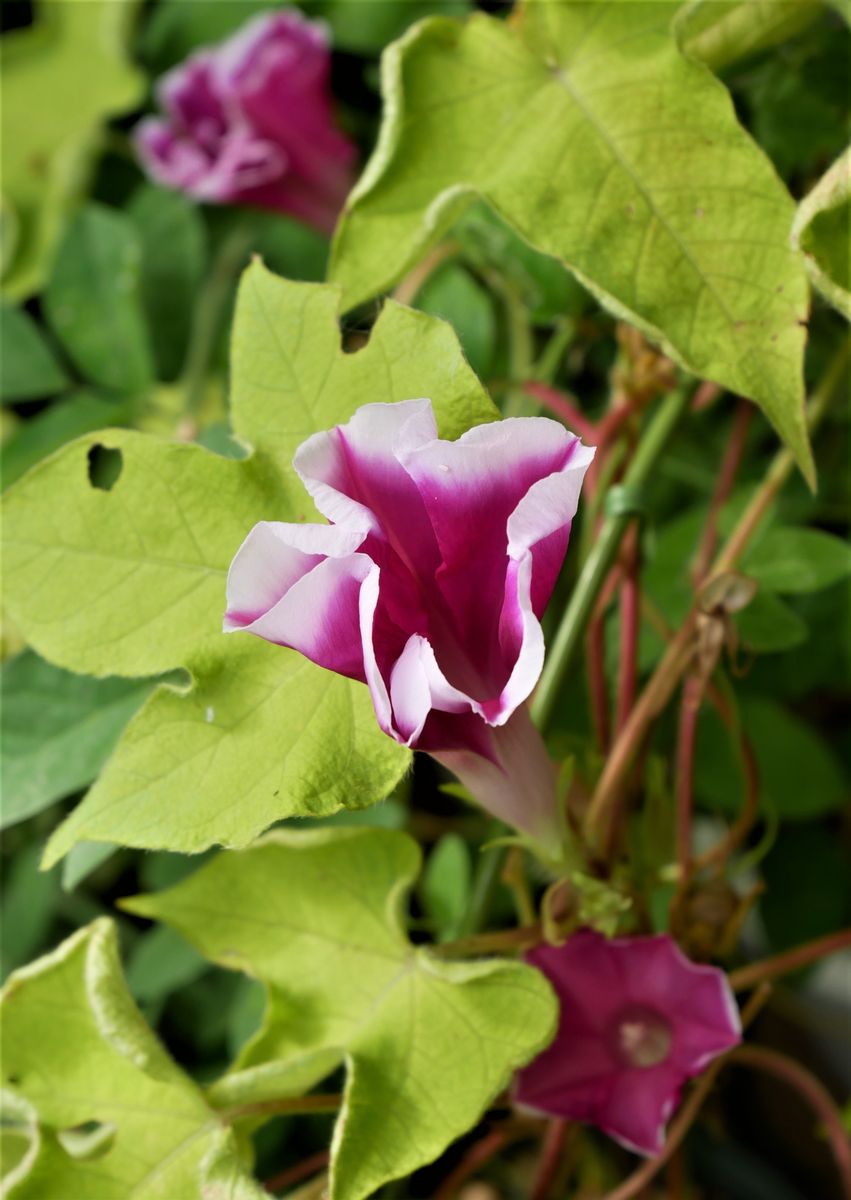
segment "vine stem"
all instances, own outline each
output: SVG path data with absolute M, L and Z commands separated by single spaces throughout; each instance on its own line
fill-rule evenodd
M 265 1116 L 285 1114 L 305 1114 L 335 1112 L 342 1106 L 343 1098 L 341 1094 L 316 1094 L 304 1096 L 269 1100 L 218 1110 L 219 1119 L 225 1124 L 232 1124 L 237 1121 L 257 1116 Z
M 512 1131 L 496 1129 L 489 1132 L 472 1146 L 456 1167 L 446 1178 L 435 1195 L 435 1200 L 453 1200 L 461 1186 L 484 1165 L 511 1143 L 529 1137 L 528 1132 L 518 1130 Z
M 264 1189 L 271 1194 L 283 1191 L 324 1170 L 328 1164 L 330 1153 L 326 1150 L 317 1153 L 269 1178 L 264 1184 Z
M 822 1121 L 830 1144 L 846 1200 L 851 1200 L 851 1146 L 843 1125 L 842 1118 L 826 1088 L 803 1066 L 775 1050 L 744 1044 L 730 1052 L 730 1060 L 767 1072 L 791 1085 L 806 1099 Z
M 562 1118 L 553 1118 L 548 1122 L 543 1141 L 541 1157 L 537 1173 L 528 1200 L 548 1200 L 564 1154 L 568 1134 L 576 1128 Z
M 638 524 L 634 521 L 624 540 L 624 554 L 625 564 L 623 581 L 619 597 L 620 617 L 620 652 L 615 727 L 618 733 L 623 728 L 633 707 L 637 674 L 638 647 L 640 630 L 641 606 L 641 591 L 639 573 L 639 548 Z
M 847 948 L 851 948 L 851 929 L 839 931 L 764 960 L 737 969 L 730 973 L 729 980 L 731 987 L 736 991 L 746 990 L 766 980 L 772 979 L 817 961 L 822 958 Z
M 705 680 L 703 676 L 693 673 L 688 676 L 683 687 L 680 712 L 676 762 L 676 854 L 678 866 L 678 890 L 684 889 L 691 873 L 691 846 L 694 760 L 696 745 L 697 724 L 705 690 Z
M 709 569 L 716 546 L 720 513 L 731 493 L 746 446 L 753 411 L 753 407 L 748 401 L 740 400 L 734 417 L 731 431 L 710 503 L 710 507 L 694 567 L 693 582 L 696 588 L 702 583 Z
M 196 415 L 203 399 L 209 369 L 236 279 L 244 264 L 251 247 L 255 232 L 254 226 L 250 220 L 244 220 L 234 226 L 221 243 L 199 299 L 181 377 L 185 400 L 184 406 L 187 416 L 191 418 Z
M 616 559 L 623 535 L 631 519 L 631 513 L 611 514 L 606 518 L 586 560 L 554 638 L 531 705 L 532 717 L 540 727 L 546 727 L 552 715 L 561 685 L 582 637 L 584 629 L 593 610 L 597 595 Z M 640 442 L 624 476 L 623 488 L 635 492 L 643 486 L 656 463 L 669 437 L 687 405 L 688 397 L 686 391 L 678 391 L 668 396 L 656 413 Z
M 458 243 L 453 240 L 447 240 L 435 247 L 405 276 L 392 293 L 392 298 L 400 304 L 411 305 L 428 279 L 446 262 L 457 256 L 460 250 Z
M 610 825 L 634 756 L 658 713 L 665 707 L 693 658 L 693 637 L 699 608 L 694 605 L 679 630 L 670 641 L 666 651 L 633 709 L 631 715 L 612 748 L 585 817 L 585 830 L 589 841 L 603 840 L 604 826 Z M 763 481 L 710 570 L 710 577 L 733 569 L 755 533 L 769 508 L 797 464 L 792 452 L 784 447 L 775 457 Z M 835 387 L 842 375 L 851 347 L 845 342 L 823 376 L 808 408 L 807 423 L 811 434 L 823 418 Z

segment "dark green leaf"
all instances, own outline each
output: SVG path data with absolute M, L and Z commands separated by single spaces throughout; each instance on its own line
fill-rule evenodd
M 40 951 L 47 936 L 59 895 L 58 871 L 40 872 L 38 865 L 40 846 L 32 841 L 16 854 L 6 873 L 3 891 L 3 936 L 0 942 L 0 975 L 4 980 L 10 971 L 26 963 Z
M 135 999 L 139 1002 L 157 1001 L 198 978 L 210 965 L 180 934 L 165 926 L 158 926 L 145 933 L 136 943 L 128 961 L 126 973 L 128 985 Z
M 2 666 L 3 795 L 0 826 L 6 827 L 35 814 L 62 797 L 82 788 L 92 781 L 108 757 L 125 726 L 151 689 L 150 683 L 117 679 L 99 680 L 78 676 L 49 664 L 28 650 Z
M 205 231 L 198 207 L 181 194 L 147 185 L 137 192 L 128 209 L 141 243 L 141 296 L 149 328 L 158 377 L 164 380 L 175 380 L 182 366 L 191 329 L 193 308 L 205 263 Z
M 847 925 L 851 910 L 851 873 L 847 856 L 840 841 L 821 824 L 808 823 L 793 830 L 782 831 L 761 868 L 768 889 L 760 902 L 760 911 L 773 951 L 778 952 L 832 932 Z
M 445 834 L 436 844 L 429 857 L 422 877 L 421 888 L 423 903 L 435 926 L 440 941 L 448 941 L 458 936 L 458 927 L 468 906 L 471 881 L 471 862 L 466 842 L 456 834 Z
M 476 282 L 464 268 L 454 264 L 447 264 L 430 278 L 417 296 L 416 306 L 425 312 L 448 321 L 454 327 L 468 361 L 480 377 L 485 377 L 490 368 L 495 348 L 496 334 L 495 314 L 489 293 Z
M 60 243 L 44 299 L 45 309 L 50 325 L 81 372 L 95 383 L 120 392 L 137 393 L 145 391 L 152 381 L 153 368 L 139 292 L 141 254 L 138 236 L 129 218 L 113 210 L 90 204 L 77 215 Z
M 775 528 L 766 533 L 742 561 L 742 571 L 756 578 L 763 589 L 790 594 L 811 592 L 827 587 L 851 575 L 851 546 L 841 539 L 819 530 L 802 528 Z
M 760 653 L 772 653 L 787 650 L 807 640 L 809 633 L 807 625 L 792 608 L 770 592 L 760 592 L 746 608 L 734 617 L 738 632 L 745 649 Z
M 27 312 L 4 304 L 0 310 L 0 400 L 5 403 L 48 397 L 60 391 L 68 382 L 65 373 L 57 361 L 52 349 L 36 323 Z
M 8 487 L 34 465 L 78 436 L 101 428 L 127 425 L 131 419 L 132 409 L 129 402 L 107 400 L 90 390 L 80 390 L 58 401 L 36 416 L 21 423 L 0 450 L 0 473 L 4 487 Z
M 782 819 L 799 820 L 814 817 L 840 808 L 847 802 L 848 786 L 841 765 L 828 744 L 805 722 L 772 700 L 765 698 L 748 698 L 742 705 L 742 724 L 753 745 L 757 761 L 762 805 L 774 810 Z M 707 708 L 701 715 L 696 756 L 695 791 L 700 802 L 710 809 L 730 813 L 738 812 L 744 799 L 741 778 L 729 735 L 713 711 Z

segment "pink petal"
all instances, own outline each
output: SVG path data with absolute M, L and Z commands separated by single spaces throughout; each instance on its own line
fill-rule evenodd
M 656 1156 L 664 1147 L 666 1124 L 678 1105 L 683 1079 L 668 1063 L 658 1067 L 644 1070 L 624 1071 L 611 1089 L 607 1101 L 600 1106 L 594 1121 L 601 1129 L 628 1149 L 647 1156 Z
M 254 527 L 235 557 L 228 574 L 228 602 L 224 625 L 225 632 L 244 630 L 272 642 L 294 648 L 319 665 L 365 682 L 364 658 L 360 630 L 360 592 L 365 581 L 378 570 L 366 555 L 354 552 L 364 535 L 328 526 L 309 526 L 264 522 Z
M 394 727 L 408 746 L 416 743 L 421 734 L 427 718 L 433 709 L 450 713 L 470 712 L 472 705 L 470 698 L 449 684 L 438 665 L 432 647 L 424 636 L 414 634 L 409 639 L 402 654 L 396 662 L 391 674 L 390 689 Z
M 503 720 L 530 691 L 541 669 L 543 645 L 536 623 L 532 596 L 540 603 L 551 590 L 567 544 L 567 529 L 575 511 L 580 482 L 592 454 L 558 423 L 544 418 L 510 419 L 472 429 L 455 442 L 436 440 L 399 454 L 400 460 L 418 487 L 432 524 L 443 561 L 436 580 L 471 659 L 479 665 L 487 694 L 500 700 L 488 720 Z M 564 482 L 551 488 L 557 506 L 549 513 L 538 492 L 520 509 L 511 534 L 508 522 L 534 485 L 557 473 L 565 473 L 578 446 L 582 452 Z M 517 562 L 531 553 L 533 569 L 526 577 L 519 566 L 505 584 L 508 553 Z M 507 694 L 502 698 L 525 642 L 527 651 Z M 541 584 L 535 582 L 535 547 L 540 545 Z M 493 655 L 498 644 L 503 654 Z

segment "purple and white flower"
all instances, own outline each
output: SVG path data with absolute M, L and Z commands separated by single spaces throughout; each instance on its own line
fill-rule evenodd
M 145 168 L 154 180 L 208 203 L 242 204 L 289 213 L 324 231 L 331 231 L 353 180 L 355 147 L 334 125 L 329 85 L 330 53 L 324 24 L 305 19 L 295 8 L 260 15 L 220 45 L 198 51 L 162 78 L 156 93 L 166 116 L 143 119 L 135 131 L 136 145 Z
M 228 577 L 225 631 L 245 630 L 274 643 L 295 648 L 319 665 L 368 684 L 380 728 L 400 743 L 430 752 L 454 771 L 488 810 L 541 840 L 554 837 L 557 825 L 553 769 L 525 705 L 543 668 L 544 642 L 540 621 L 562 564 L 585 472 L 595 453 L 557 422 L 543 418 L 509 419 L 473 428 L 455 442 L 439 439 L 430 400 L 364 405 L 346 425 L 314 435 L 298 449 L 293 464 L 329 526 L 263 522 L 255 526 L 234 558 Z
M 560 1002 L 560 1022 L 554 1042 L 518 1075 L 515 1094 L 518 1105 L 544 1113 L 594 1124 L 623 1145 L 640 1154 L 654 1156 L 663 1149 L 666 1123 L 677 1106 L 684 1081 L 701 1073 L 713 1058 L 741 1042 L 739 1013 L 726 975 L 718 968 L 689 961 L 669 935 L 608 939 L 590 930 L 580 930 L 562 947 L 542 946 L 527 952 L 526 960 L 541 970 L 553 985 Z

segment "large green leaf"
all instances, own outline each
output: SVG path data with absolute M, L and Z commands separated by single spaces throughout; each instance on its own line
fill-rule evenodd
M 762 587 L 768 590 L 788 594 L 806 593 L 819 590 L 848 578 L 851 573 L 851 548 L 845 540 L 817 529 L 786 527 L 777 527 L 768 531 L 743 558 L 742 571 L 756 578 Z
M 347 420 L 362 403 L 430 396 L 443 434 L 451 436 L 497 413 L 466 363 L 450 326 L 394 303 L 387 304 L 364 349 L 344 354 L 337 322 L 338 293 L 334 287 L 286 283 L 256 264 L 246 272 L 237 307 L 232 364 L 232 418 L 237 435 L 255 451 L 243 460 L 225 459 L 198 446 L 176 443 L 130 431 L 108 431 L 78 439 L 42 463 L 7 491 L 3 519 L 6 603 L 19 629 L 44 658 L 81 674 L 142 676 L 182 666 L 192 674 L 190 687 L 160 686 L 131 724 L 95 788 L 54 836 L 46 857 L 52 862 L 81 839 L 194 852 L 213 844 L 243 845 L 275 819 L 365 806 L 385 796 L 408 764 L 408 754 L 378 730 L 366 688 L 323 671 L 290 652 L 247 637 L 226 638 L 220 633 L 227 565 L 251 526 L 260 519 L 300 520 L 311 505 L 290 465 L 295 447 L 316 430 Z M 118 473 L 108 490 L 91 468 L 108 452 Z
M 135 15 L 136 2 L 121 0 L 42 0 L 36 8 L 37 22 L 33 28 L 14 32 L 2 38 L 3 107 L 2 182 L 4 201 L 3 239 L 4 289 L 18 297 L 37 290 L 54 242 L 67 212 L 83 192 L 103 121 L 109 116 L 128 111 L 142 98 L 143 77 L 129 62 L 125 49 L 127 26 Z
M 41 660 L 28 650 L 0 668 L 0 684 L 2 688 L 3 794 L 0 829 L 39 812 L 58 799 L 88 785 L 101 769 L 126 725 L 150 690 L 150 684 L 122 679 L 96 680 L 71 674 Z
M 206 1102 L 199 1088 L 173 1063 L 139 1015 L 121 975 L 114 924 L 102 919 L 76 933 L 52 953 L 12 975 L 2 994 L 4 1049 L 2 1078 L 14 1097 L 7 1110 L 7 1120 L 23 1112 L 30 1114 L 34 1142 L 31 1161 L 24 1160 L 4 1195 L 11 1200 L 158 1200 L 234 1194 L 210 1189 L 211 1180 L 226 1164 L 248 1197 L 259 1199 L 264 1194 L 240 1168 L 235 1141 Z M 96 1123 L 89 1153 L 83 1152 L 81 1127 Z
M 814 285 L 835 308 L 851 321 L 851 200 L 851 147 L 833 165 L 799 206 L 792 230 L 792 245 L 803 250 L 807 269 Z
M 324 1076 L 345 1056 L 349 1069 L 344 1101 L 332 1145 L 331 1194 L 334 1200 L 357 1200 L 430 1161 L 473 1124 L 516 1069 L 546 1045 L 555 1028 L 556 1002 L 543 976 L 523 964 L 507 961 L 447 962 L 408 942 L 401 920 L 402 904 L 419 868 L 419 848 L 406 835 L 381 829 L 272 834 L 248 850 L 218 856 L 172 890 L 124 902 L 133 912 L 167 921 L 221 966 L 244 970 L 270 987 L 271 1000 L 264 1027 L 243 1053 L 236 1072 L 214 1088 L 215 1097 L 245 1102 L 274 1096 L 279 1074 L 299 1065 L 307 1088 Z
M 343 284 L 347 307 L 390 287 L 435 243 L 475 196 L 484 198 L 535 247 L 564 261 L 608 308 L 636 324 L 688 369 L 755 400 L 791 447 L 808 478 L 814 475 L 803 416 L 802 362 L 809 291 L 801 258 L 787 245 L 794 205 L 771 165 L 738 123 L 728 93 L 704 66 L 682 54 L 670 29 L 671 4 L 597 0 L 587 3 L 529 0 L 509 24 L 478 13 L 465 24 L 438 18 L 420 24 L 387 50 L 383 62 L 385 117 L 376 151 L 350 198 L 335 239 L 331 275 Z
M 0 448 L 0 477 L 4 487 L 9 487 L 34 465 L 75 438 L 108 425 L 128 425 L 133 415 L 134 403 L 129 397 L 119 400 L 107 399 L 93 390 L 81 389 L 58 400 L 36 415 L 21 422 Z

